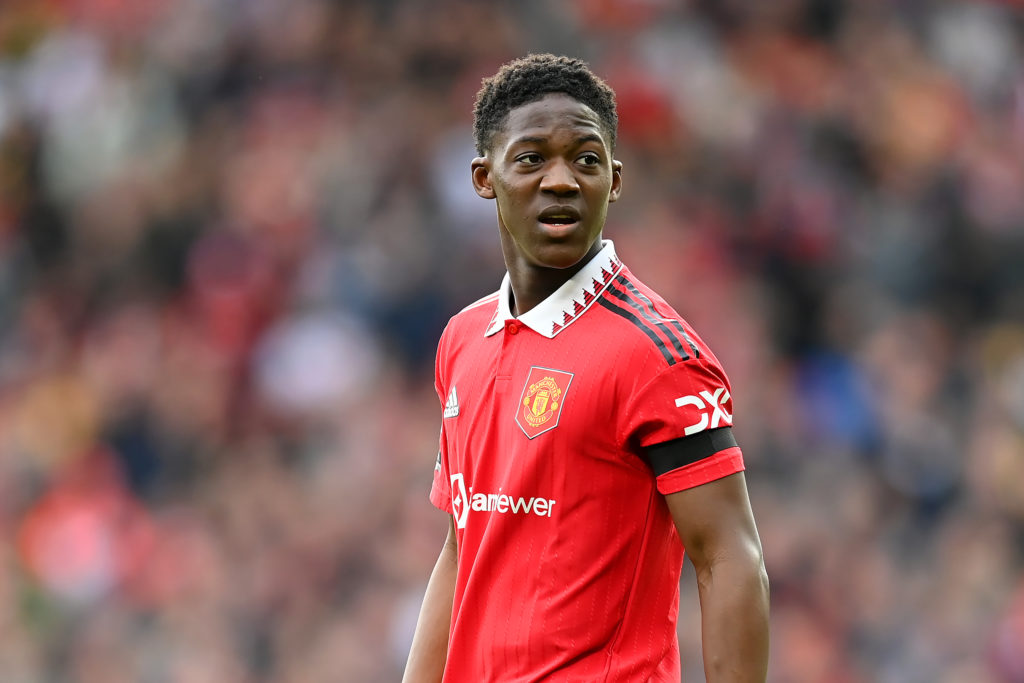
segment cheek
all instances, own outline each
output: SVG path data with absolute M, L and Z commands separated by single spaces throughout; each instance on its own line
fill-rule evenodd
M 609 202 L 613 201 L 612 194 L 613 185 L 611 178 L 607 178 L 593 187 L 593 191 L 591 195 L 592 199 L 591 203 L 601 214 L 605 211 Z
M 500 214 L 507 220 L 512 219 L 517 220 L 521 220 L 528 207 L 528 199 L 516 193 L 506 186 L 496 187 L 496 201 Z

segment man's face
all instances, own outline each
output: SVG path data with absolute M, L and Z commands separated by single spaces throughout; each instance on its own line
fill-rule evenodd
M 496 199 L 503 249 L 510 270 L 540 268 L 565 269 L 579 264 L 583 258 L 597 251 L 609 203 L 618 199 L 621 183 L 621 163 L 612 159 L 610 147 L 597 114 L 586 105 L 564 94 L 556 93 L 513 109 L 496 135 L 486 156 L 473 161 L 473 180 L 477 193 L 483 197 Z

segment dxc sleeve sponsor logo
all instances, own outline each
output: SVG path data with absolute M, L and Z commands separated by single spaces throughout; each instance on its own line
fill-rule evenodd
M 717 428 L 722 424 L 731 425 L 733 416 L 725 411 L 725 405 L 731 398 L 730 393 L 724 387 L 720 387 L 712 393 L 706 390 L 699 392 L 699 396 L 689 395 L 675 399 L 676 407 L 695 406 L 700 412 L 700 420 L 684 428 L 684 434 L 688 436 L 709 428 Z

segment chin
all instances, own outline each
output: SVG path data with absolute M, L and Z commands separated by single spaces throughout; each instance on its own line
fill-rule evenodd
M 534 255 L 537 265 L 554 269 L 567 269 L 577 265 L 585 258 L 591 245 L 579 245 L 566 243 L 564 244 L 553 244 L 537 250 Z

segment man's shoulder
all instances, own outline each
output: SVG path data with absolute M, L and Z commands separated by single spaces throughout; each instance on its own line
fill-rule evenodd
M 614 335 L 617 348 L 632 347 L 631 355 L 641 365 L 662 366 L 662 362 L 653 362 L 660 358 L 668 366 L 700 359 L 703 354 L 704 346 L 688 323 L 660 294 L 637 278 L 628 268 L 623 267 L 601 292 L 598 302 L 611 316 L 602 317 L 603 324 L 608 324 L 605 335 Z
M 636 300 L 655 308 L 662 317 L 685 323 L 685 319 L 662 295 L 639 278 L 628 267 L 623 266 L 615 280 L 616 289 L 626 292 L 632 300 Z
M 492 311 L 497 302 L 499 294 L 497 290 L 487 295 L 466 306 L 458 313 L 453 317 L 457 317 L 465 315 L 482 308 Z
M 484 332 L 496 313 L 499 292 L 495 291 L 481 298 L 466 306 L 457 313 L 451 317 L 444 331 L 443 336 L 448 336 L 464 334 L 474 331 L 482 336 Z

